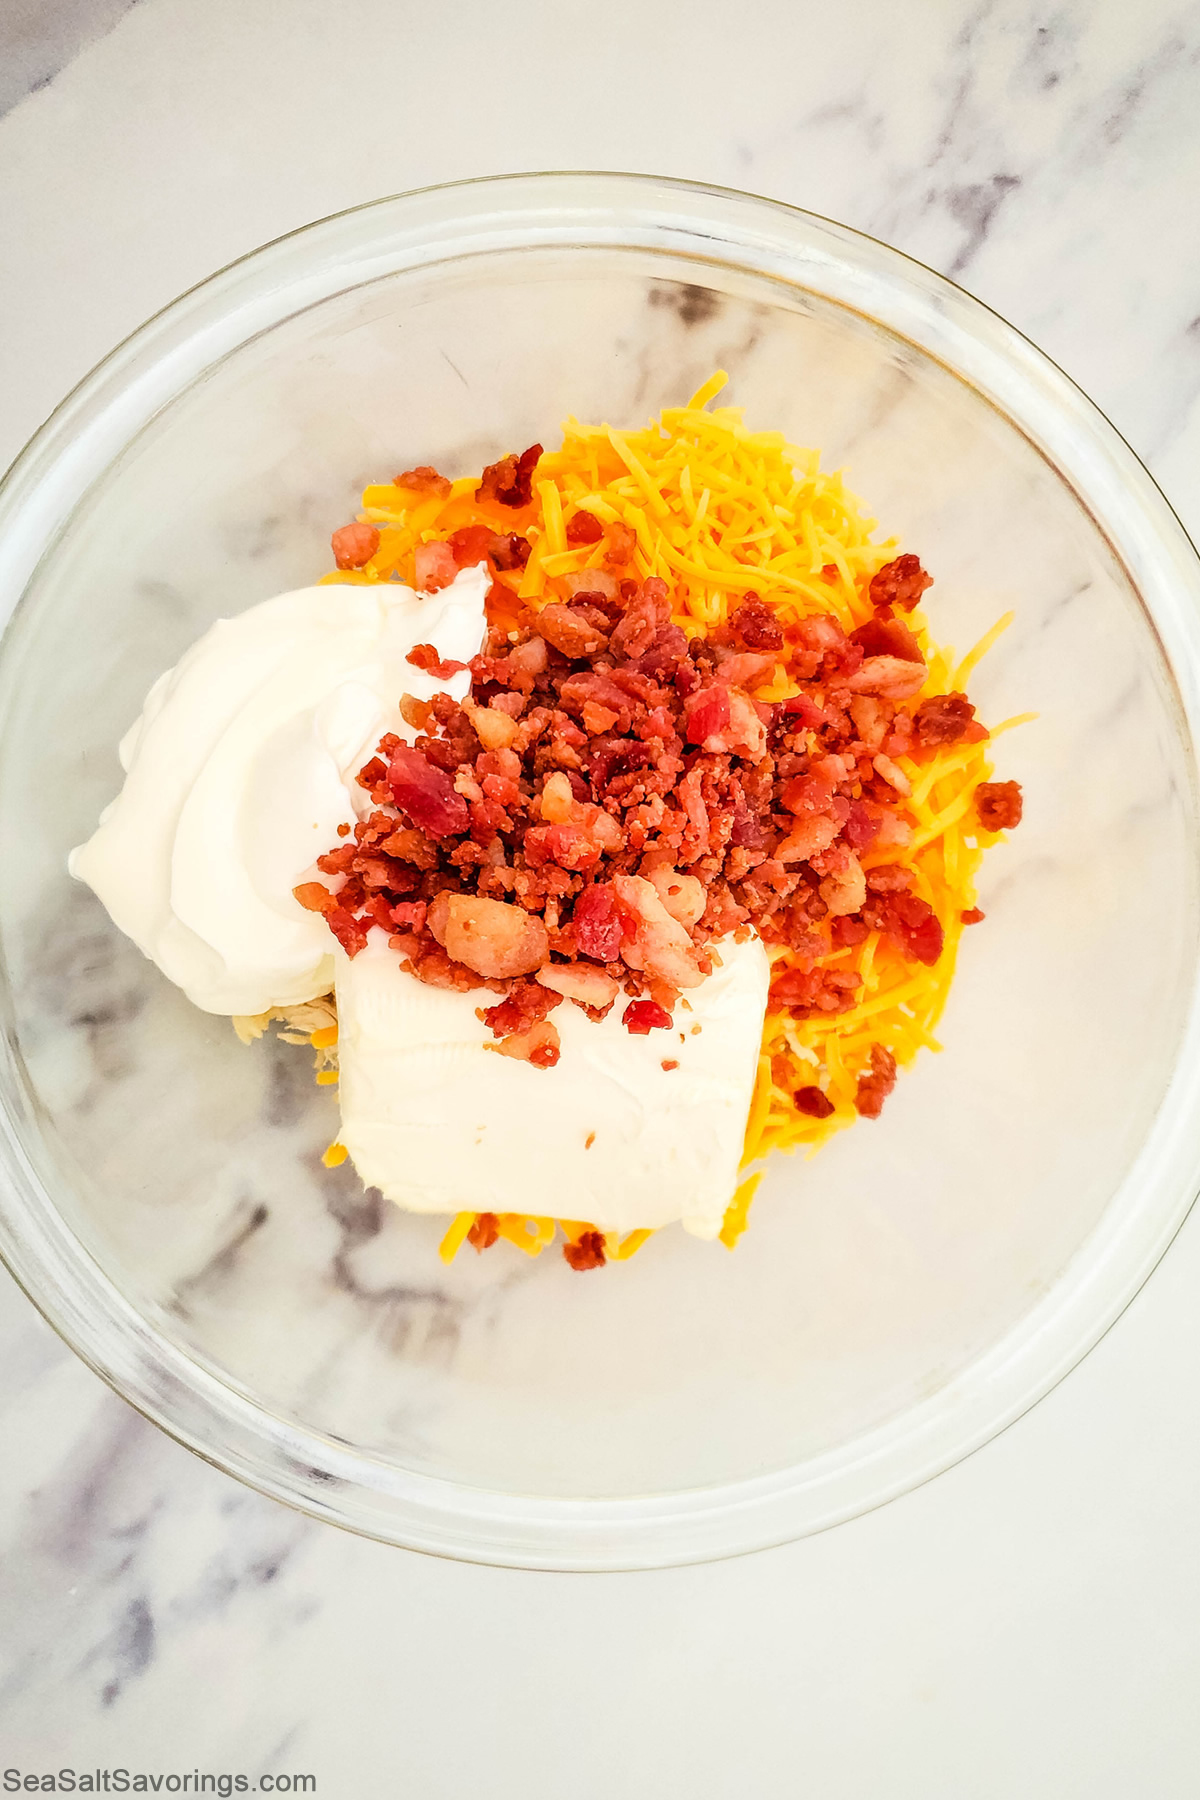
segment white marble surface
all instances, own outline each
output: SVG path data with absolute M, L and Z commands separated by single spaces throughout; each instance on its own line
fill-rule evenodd
M 0 1771 L 119 1765 L 150 1771 L 312 1772 L 325 1795 L 650 1797 L 816 1794 L 830 1800 L 1049 1800 L 1192 1796 L 1200 1785 L 1193 1702 L 1200 1661 L 1199 1463 L 1193 1397 L 1200 1372 L 1200 1219 L 1193 1219 L 1141 1296 L 1085 1364 L 1027 1418 L 963 1466 L 879 1513 L 791 1548 L 725 1565 L 638 1577 L 537 1577 L 432 1562 L 340 1536 L 245 1492 L 145 1427 L 61 1346 L 10 1284 L 0 1294 Z M 63 7 L 60 43 L 44 7 L 25 97 L 0 121 L 0 230 L 9 278 L 0 290 L 0 460 L 112 343 L 182 288 L 262 240 L 353 201 L 439 179 L 542 165 L 652 169 L 757 189 L 845 219 L 953 273 L 1036 339 L 1086 387 L 1150 464 L 1195 535 L 1200 525 L 1200 288 L 1191 223 L 1200 164 L 1200 6 L 1093 4 L 1057 8 L 935 0 L 906 8 L 767 0 L 737 18 L 714 0 L 679 8 L 540 0 L 442 10 L 296 0 L 141 0 L 103 37 L 117 6 Z

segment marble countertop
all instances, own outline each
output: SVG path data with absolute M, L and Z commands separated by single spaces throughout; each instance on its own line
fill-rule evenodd
M 98 1769 L 315 1775 L 317 1793 L 344 1800 L 381 1796 L 727 1800 L 813 1794 L 824 1800 L 1123 1800 L 1133 1793 L 1183 1800 L 1200 1786 L 1193 1713 L 1200 1670 L 1200 1443 L 1193 1401 L 1200 1375 L 1200 1217 L 1193 1217 L 1139 1298 L 1083 1365 L 1033 1412 L 965 1464 L 871 1516 L 787 1548 L 721 1565 L 635 1576 L 530 1575 L 438 1562 L 350 1538 L 245 1491 L 144 1424 L 63 1347 L 7 1278 L 0 1282 L 0 1772 Z M 717 0 L 674 6 L 553 0 L 441 9 L 315 0 L 20 0 L 0 24 L 0 235 L 9 279 L 0 288 L 0 463 L 108 348 L 179 291 L 263 240 L 363 198 L 459 176 L 538 167 L 631 168 L 717 181 L 786 199 L 867 230 L 953 275 L 1042 345 L 1095 398 L 1150 466 L 1195 537 L 1200 534 L 1200 286 L 1192 223 L 1200 177 L 1200 4 L 924 0 L 920 6 L 766 0 L 735 13 Z

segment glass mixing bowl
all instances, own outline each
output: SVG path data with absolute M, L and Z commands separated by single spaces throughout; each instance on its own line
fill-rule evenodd
M 932 273 L 839 225 L 736 193 L 621 175 L 555 175 L 488 180 L 394 198 L 330 219 L 266 247 L 185 296 L 124 344 L 64 404 L 10 472 L 1 502 L 0 825 L 9 855 L 0 901 L 5 1042 L 0 1246 L 18 1280 L 72 1346 L 143 1413 L 224 1469 L 327 1520 L 419 1549 L 515 1565 L 589 1569 L 667 1564 L 745 1551 L 847 1519 L 928 1478 L 1005 1426 L 1067 1371 L 1122 1310 L 1178 1228 L 1197 1188 L 1197 692 L 1200 567 L 1179 523 L 1130 450 L 1073 385 L 1003 321 Z M 534 1262 L 505 1247 L 443 1267 L 435 1252 L 445 1222 L 402 1215 L 319 1158 L 336 1130 L 335 1099 L 313 1087 L 309 1055 L 276 1042 L 242 1048 L 225 1021 L 195 1011 L 117 932 L 65 863 L 119 783 L 115 746 L 153 679 L 215 618 L 317 577 L 364 484 L 421 461 L 461 473 L 555 430 L 566 413 L 633 424 L 682 399 L 718 365 L 753 423 L 819 448 L 937 577 L 928 608 L 936 634 L 964 649 L 1010 606 L 1017 618 L 971 685 L 985 720 L 1036 709 L 1038 721 L 1000 741 L 998 774 L 1026 784 L 1026 822 L 986 863 L 983 927 L 967 936 L 937 1055 L 903 1078 L 880 1123 L 859 1125 L 810 1161 L 776 1160 L 736 1255 L 669 1229 L 627 1264 L 583 1278 L 554 1253 Z

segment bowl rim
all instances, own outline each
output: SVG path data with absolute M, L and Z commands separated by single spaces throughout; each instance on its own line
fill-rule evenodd
M 1192 747 L 1200 736 L 1200 560 L 1172 506 L 1117 429 L 1058 366 L 990 307 L 917 260 L 868 235 L 787 203 L 705 183 L 622 172 L 561 171 L 482 176 L 365 201 L 273 238 L 192 286 L 121 341 L 66 395 L 0 479 L 0 625 L 5 629 L 32 577 L 114 451 L 186 385 L 257 331 L 379 274 L 528 246 L 669 249 L 693 266 L 738 267 L 866 315 L 997 407 L 1074 493 L 1137 592 L 1162 647 Z M 1170 1245 L 1200 1189 L 1200 1149 L 1189 1148 L 1189 1122 L 1200 1105 L 1200 1013 L 1194 984 L 1174 1070 L 1146 1140 L 1099 1222 L 1041 1301 L 937 1394 L 849 1444 L 776 1474 L 672 1494 L 572 1501 L 489 1491 L 401 1469 L 277 1417 L 160 1335 L 120 1292 L 54 1209 L 22 1142 L 22 1122 L 5 1095 L 0 1146 L 0 1257 L 38 1310 L 74 1352 L 137 1411 L 208 1462 L 298 1510 L 362 1534 L 434 1554 L 523 1568 L 618 1571 L 709 1560 L 792 1540 L 871 1510 L 927 1481 L 1006 1429 L 1064 1377 L 1116 1322 Z M 15 1048 L 6 1041 L 7 1085 L 20 1092 Z

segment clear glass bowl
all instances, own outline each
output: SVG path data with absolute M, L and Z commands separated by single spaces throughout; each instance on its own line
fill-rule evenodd
M 419 1549 L 515 1565 L 588 1569 L 668 1564 L 744 1551 L 844 1520 L 927 1478 L 987 1439 L 1047 1390 L 1106 1330 L 1163 1252 L 1197 1190 L 1197 819 L 1195 777 L 1200 566 L 1179 524 L 1135 457 L 1077 389 L 1002 320 L 927 270 L 845 228 L 760 199 L 683 184 L 613 175 L 553 175 L 466 184 L 380 201 L 274 243 L 185 296 L 113 354 L 60 409 L 10 473 L 0 504 L 0 594 L 9 624 L 0 655 L 0 826 L 9 854 L 0 905 L 6 1057 L 0 1246 L 18 1280 L 75 1349 L 142 1412 L 226 1470 L 327 1520 Z M 214 618 L 316 577 L 364 482 L 424 460 L 458 473 L 555 430 L 566 413 L 638 423 L 720 366 L 752 422 L 818 447 L 937 575 L 929 609 L 937 634 L 963 649 L 1009 606 L 1017 620 L 972 684 L 985 719 L 1036 709 L 1039 721 L 1001 741 L 1000 772 L 1026 784 L 1026 823 L 991 857 L 937 1055 L 902 1080 L 880 1123 L 859 1125 L 811 1162 L 776 1161 L 736 1256 L 668 1230 L 625 1266 L 581 1279 L 556 1254 L 531 1262 L 506 1248 L 440 1265 L 438 1221 L 402 1216 L 319 1159 L 337 1118 L 303 1051 L 265 1042 L 244 1050 L 223 1021 L 195 1012 L 113 928 L 64 863 L 119 783 L 115 746 L 152 679 Z

